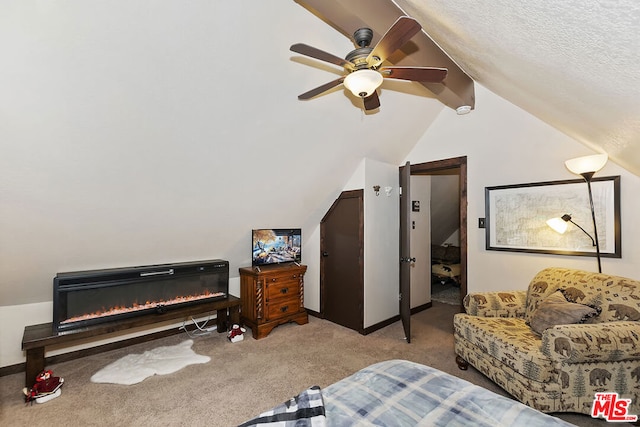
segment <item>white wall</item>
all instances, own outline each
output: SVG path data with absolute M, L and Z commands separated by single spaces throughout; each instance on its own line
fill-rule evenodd
M 21 349 L 22 338 L 25 326 L 35 324 L 51 322 L 53 315 L 53 302 L 40 303 L 26 304 L 0 307 L 0 324 L 3 325 L 0 329 L 0 366 L 5 366 L 20 363 L 25 361 L 25 357 Z
M 365 328 L 393 317 L 399 314 L 399 195 L 399 165 L 384 163 L 370 159 L 365 159 L 364 214 L 364 246 L 364 324 Z M 379 184 L 381 188 L 378 196 L 374 195 L 373 186 Z M 386 194 L 385 187 L 391 187 L 390 193 Z
M 356 190 L 360 189 L 364 189 L 365 183 L 365 171 L 366 159 L 362 159 L 354 171 L 346 184 L 343 189 L 343 191 Z
M 320 224 L 314 229 L 309 227 L 304 238 L 303 255 L 302 263 L 308 266 L 304 279 L 304 307 L 319 313 L 320 309 L 320 266 L 319 262 L 320 258 Z
M 468 115 L 458 117 L 453 111 L 444 110 L 407 157 L 412 164 L 467 155 L 468 179 L 468 291 L 491 290 L 524 289 L 537 271 L 550 266 L 560 266 L 597 271 L 597 260 L 592 257 L 574 257 L 485 250 L 485 230 L 477 227 L 478 218 L 484 217 L 484 187 L 489 186 L 525 183 L 578 178 L 565 168 L 564 161 L 571 158 L 594 153 L 583 145 L 480 86 L 476 85 L 476 109 Z M 640 223 L 636 219 L 640 206 L 640 178 L 610 161 L 596 176 L 621 175 L 622 259 L 602 258 L 602 269 L 604 273 L 640 278 Z
M 301 57 L 287 48 L 301 41 L 336 53 L 349 51 L 353 46 L 349 39 L 295 2 L 241 2 L 156 0 L 151 8 L 126 0 L 104 2 L 0 1 L 0 55 L 5 59 L 0 70 L 0 153 L 0 307 L 51 301 L 51 279 L 59 272 L 219 258 L 230 260 L 232 277 L 250 261 L 250 228 L 300 227 L 311 236 L 324 210 L 364 156 L 394 164 L 404 157 L 443 107 L 440 102 L 415 94 L 427 91 L 409 83 L 403 91 L 385 90 L 380 99 L 385 108 L 375 114 L 363 114 L 360 100 L 338 89 L 307 102 L 297 100 L 297 95 L 335 77 L 334 69 Z M 286 32 L 273 21 L 287 22 Z
M 412 175 L 410 180 L 411 200 L 420 202 L 420 212 L 410 212 L 410 220 L 415 223 L 415 228 L 410 228 L 410 251 L 411 257 L 416 258 L 415 262 L 411 264 L 411 309 L 425 304 L 431 301 L 431 192 L 432 176 L 424 176 Z
M 381 112 L 363 114 L 360 100 L 338 89 L 309 101 L 298 101 L 297 95 L 335 77 L 334 69 L 292 53 L 287 47 L 300 41 L 338 54 L 354 47 L 347 38 L 295 2 L 245 2 L 156 0 L 151 8 L 126 0 L 104 2 L 0 1 L 0 55 L 4 60 L 0 69 L 0 280 L 0 318 L 5 319 L 0 337 L 0 367 L 22 362 L 20 340 L 24 325 L 52 321 L 41 308 L 51 305 L 53 276 L 61 272 L 219 258 L 229 260 L 231 278 L 237 280 L 239 267 L 249 265 L 251 228 L 302 227 L 304 239 L 303 261 L 309 266 L 307 302 L 311 308 L 318 306 L 317 227 L 320 219 L 364 157 L 395 164 L 403 158 L 444 106 L 425 96 L 426 89 L 408 83 L 402 91 L 383 89 Z M 273 20 L 287 22 L 286 31 Z

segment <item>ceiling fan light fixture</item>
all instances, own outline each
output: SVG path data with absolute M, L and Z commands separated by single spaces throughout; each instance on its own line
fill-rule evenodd
M 383 77 L 379 72 L 368 69 L 361 69 L 353 72 L 347 75 L 344 80 L 344 86 L 352 92 L 357 97 L 365 98 L 371 95 L 383 82 Z

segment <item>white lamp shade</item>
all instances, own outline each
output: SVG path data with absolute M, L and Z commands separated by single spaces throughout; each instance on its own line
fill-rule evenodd
M 607 162 L 608 158 L 608 154 L 599 154 L 593 155 L 580 157 L 568 160 L 565 163 L 566 167 L 573 173 L 579 175 L 591 172 L 595 173 L 604 167 Z
M 355 96 L 365 98 L 369 96 L 382 84 L 383 78 L 379 72 L 368 69 L 361 69 L 353 72 L 346 76 L 343 82 L 346 88 L 350 90 Z
M 557 217 L 556 218 L 552 218 L 546 221 L 547 225 L 553 229 L 555 231 L 561 234 L 562 234 L 566 231 L 568 227 L 568 223 L 561 218 Z

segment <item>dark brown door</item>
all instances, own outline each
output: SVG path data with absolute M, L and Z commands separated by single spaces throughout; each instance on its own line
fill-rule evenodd
M 321 259 L 320 263 L 321 289 L 321 314 L 325 319 L 362 333 L 363 328 L 364 283 L 363 276 L 363 246 L 364 232 L 363 209 L 363 190 L 345 191 L 339 196 L 321 221 Z
M 411 314 L 410 289 L 411 291 L 410 271 L 411 263 L 415 261 L 410 254 L 410 203 L 411 205 L 410 181 L 411 171 L 409 161 L 404 166 L 400 168 L 400 184 L 402 191 L 400 199 L 400 315 L 404 330 L 407 343 L 410 343 L 411 337 L 410 324 Z

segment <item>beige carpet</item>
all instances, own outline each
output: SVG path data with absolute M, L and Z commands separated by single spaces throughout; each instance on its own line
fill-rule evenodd
M 460 371 L 454 362 L 452 327 L 452 317 L 458 307 L 435 302 L 433 307 L 412 317 L 412 343 L 407 345 L 399 322 L 366 336 L 323 320 L 311 317 L 308 325 L 289 324 L 278 327 L 262 340 L 254 340 L 248 331 L 243 342 L 230 343 L 224 334 L 213 333 L 207 336 L 195 338 L 193 348 L 196 353 L 212 357 L 209 363 L 188 366 L 172 374 L 152 377 L 132 386 L 90 383 L 90 377 L 101 368 L 130 353 L 139 353 L 164 345 L 176 345 L 187 338 L 182 334 L 50 366 L 54 374 L 66 378 L 61 396 L 47 403 L 25 406 L 21 392 L 24 378 L 23 373 L 0 377 L 0 426 L 234 426 L 314 385 L 324 387 L 372 363 L 390 359 L 407 359 L 437 368 L 504 395 L 503 391 L 474 369 Z M 561 418 L 580 426 L 604 426 L 609 424 L 585 415 L 563 414 Z

